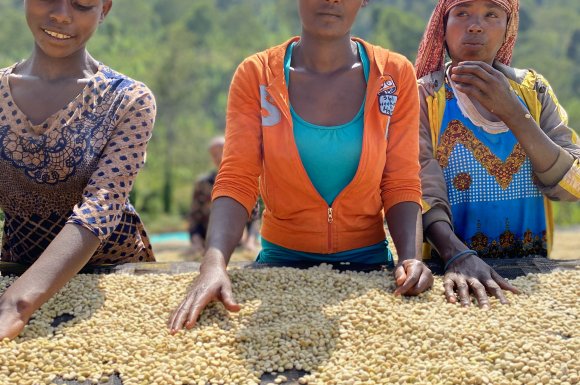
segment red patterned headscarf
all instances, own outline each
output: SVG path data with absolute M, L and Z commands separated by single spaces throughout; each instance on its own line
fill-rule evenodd
M 415 66 L 418 78 L 444 68 L 445 50 L 444 46 L 445 40 L 444 19 L 447 14 L 454 6 L 475 0 L 439 0 L 437 5 L 432 14 L 420 45 Z M 517 35 L 519 20 L 519 0 L 489 0 L 502 7 L 508 13 L 508 21 L 505 41 L 499 50 L 495 59 L 507 65 L 510 64 Z

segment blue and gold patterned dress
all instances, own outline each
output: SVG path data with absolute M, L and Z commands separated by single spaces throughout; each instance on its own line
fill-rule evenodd
M 546 255 L 546 221 L 543 195 L 537 185 L 531 163 L 529 159 L 511 131 L 493 133 L 475 124 L 461 112 L 454 90 L 446 83 L 446 103 L 436 155 L 437 160 L 443 171 L 456 234 L 472 249 L 487 257 L 494 258 L 520 257 L 530 255 Z

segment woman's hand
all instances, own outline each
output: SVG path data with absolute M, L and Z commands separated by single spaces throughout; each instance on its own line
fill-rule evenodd
M 235 312 L 239 311 L 240 307 L 233 298 L 231 282 L 225 268 L 218 266 L 212 266 L 206 269 L 203 269 L 191 285 L 185 298 L 173 313 L 168 324 L 172 335 L 183 328 L 192 329 L 204 308 L 212 301 L 221 301 L 227 310 Z
M 0 340 L 7 338 L 11 340 L 17 337 L 23 330 L 27 322 L 23 320 L 18 312 L 14 311 L 6 310 L 2 310 L 0 313 Z
M 30 317 L 31 316 L 26 314 L 29 312 L 24 309 L 23 302 L 15 302 L 4 296 L 0 298 L 0 341 L 6 338 L 10 339 L 14 339 L 22 332 Z
M 466 61 L 460 63 L 451 69 L 451 78 L 456 84 L 456 86 L 459 90 L 478 102 L 489 111 L 504 121 L 511 116 L 513 116 L 515 111 L 521 110 L 523 115 L 526 111 L 511 87 L 506 77 L 500 72 L 487 63 L 474 61 Z
M 191 329 L 195 324 L 199 316 L 208 303 L 216 300 L 222 302 L 227 310 L 237 312 L 240 308 L 233 298 L 231 283 L 226 270 L 230 257 L 241 237 L 248 218 L 248 213 L 243 205 L 228 197 L 219 197 L 212 204 L 207 239 L 207 245 L 199 275 L 192 283 L 185 298 L 173 313 L 168 322 L 168 326 L 172 335 L 184 327 Z
M 394 293 L 396 295 L 406 295 L 413 296 L 418 295 L 430 288 L 433 284 L 434 278 L 429 268 L 421 261 L 414 259 L 408 259 L 406 260 L 399 261 L 394 271 L 397 287 Z
M 38 309 L 55 294 L 75 275 L 80 271 L 97 249 L 100 243 L 99 239 L 88 230 L 75 224 L 66 224 L 41 255 L 24 273 L 9 286 L 0 298 L 0 338 L 15 338 L 23 329 L 34 312 Z
M 519 295 L 519 290 L 513 286 L 498 274 L 497 272 L 478 257 L 474 255 L 468 255 L 452 263 L 445 274 L 444 281 L 445 296 L 448 302 L 455 303 L 459 300 L 462 305 L 467 307 L 471 305 L 470 291 L 474 294 L 480 307 L 488 310 L 489 304 L 488 293 L 494 296 L 503 304 L 507 304 L 508 302 L 502 290 L 508 290 Z

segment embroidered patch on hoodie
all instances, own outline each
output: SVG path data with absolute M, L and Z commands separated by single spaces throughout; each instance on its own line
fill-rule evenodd
M 391 75 L 387 75 L 385 80 L 382 85 L 378 93 L 378 97 L 379 109 L 381 113 L 385 115 L 392 116 L 398 99 L 397 92 L 397 86 Z

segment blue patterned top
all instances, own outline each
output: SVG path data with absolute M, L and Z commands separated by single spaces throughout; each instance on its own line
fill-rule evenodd
M 481 255 L 490 258 L 513 258 L 531 255 L 547 255 L 546 224 L 543 195 L 537 186 L 529 159 L 511 131 L 500 133 L 489 133 L 474 125 L 469 118 L 464 117 L 451 88 L 446 84 L 446 104 L 436 157 L 443 171 L 453 218 L 455 232 L 462 241 Z

